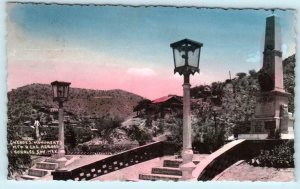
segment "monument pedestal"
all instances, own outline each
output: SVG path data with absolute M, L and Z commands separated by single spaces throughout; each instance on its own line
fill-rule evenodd
M 254 117 L 251 123 L 251 127 L 250 134 L 254 134 L 253 135 L 254 138 L 255 134 L 267 134 L 267 138 L 280 138 L 280 133 L 284 132 L 282 133 L 288 132 L 288 125 L 283 123 L 281 112 L 282 112 L 282 106 L 287 106 L 288 102 L 288 98 L 290 94 L 284 91 L 273 90 L 273 91 L 262 92 L 258 93 L 256 97 L 257 99 L 257 103 L 255 111 Z

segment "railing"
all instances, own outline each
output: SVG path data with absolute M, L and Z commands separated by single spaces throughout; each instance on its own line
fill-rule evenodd
M 131 144 L 116 144 L 108 145 L 110 144 L 96 145 L 86 145 L 80 146 L 75 150 L 69 150 L 65 153 L 68 155 L 94 155 L 98 154 L 107 155 L 111 155 L 139 147 L 139 145 L 137 144 L 133 144 L 129 143 Z M 86 149 L 83 148 L 85 147 Z
M 90 180 L 96 177 L 118 170 L 149 160 L 166 155 L 172 154 L 172 144 L 164 142 L 157 142 L 153 143 L 119 153 L 98 161 L 76 168 L 72 170 L 59 170 L 52 172 L 53 178 L 55 180 L 74 180 L 78 181 L 85 180 Z
M 247 160 L 252 158 L 258 156 L 261 150 L 269 150 L 283 143 L 288 140 L 239 140 L 227 150 L 222 151 L 222 149 L 215 151 L 216 155 L 206 162 L 201 162 L 198 164 L 196 169 L 199 168 L 199 171 L 194 174 L 198 176 L 197 181 L 206 181 L 211 180 L 227 168 L 236 162 L 240 160 Z
M 90 152 L 76 151 L 70 151 L 65 153 L 67 154 L 65 155 L 111 155 L 115 153 L 107 152 Z
M 78 181 L 83 180 L 90 180 L 96 177 L 140 163 L 159 157 L 166 155 L 174 155 L 174 146 L 172 143 L 162 142 L 157 142 L 142 146 L 116 154 L 101 160 L 70 170 L 59 170 L 52 172 L 53 178 L 55 180 L 74 180 Z M 198 180 L 204 181 L 211 180 L 231 165 L 240 160 L 245 160 L 250 159 L 258 155 L 262 149 L 269 150 L 286 141 L 287 140 L 239 140 L 226 144 L 222 150 L 222 148 L 212 154 L 198 164 L 193 174 Z

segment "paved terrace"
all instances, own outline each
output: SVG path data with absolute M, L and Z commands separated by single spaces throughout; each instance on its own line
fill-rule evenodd
M 92 179 L 92 181 L 138 181 L 139 179 L 139 174 L 150 174 L 153 167 L 160 167 L 163 165 L 163 161 L 167 159 L 170 160 L 174 160 L 179 159 L 174 156 L 162 156 L 164 157 L 157 158 L 147 161 L 138 164 L 125 168 L 112 172 L 96 178 Z M 194 161 L 200 161 L 206 158 L 209 154 L 195 154 L 193 160 Z
M 76 168 L 81 167 L 88 164 L 95 162 L 110 156 L 111 155 L 80 155 L 77 160 L 70 164 L 71 165 L 66 166 L 67 171 L 68 170 L 71 170 Z

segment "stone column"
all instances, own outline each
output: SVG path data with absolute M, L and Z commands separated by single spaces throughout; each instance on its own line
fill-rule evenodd
M 58 168 L 63 168 L 67 160 L 65 157 L 64 134 L 64 123 L 63 106 L 63 102 L 59 101 L 58 117 L 59 125 L 59 134 L 58 139 L 60 143 L 57 156 Z
M 282 59 L 281 44 L 281 28 L 280 24 L 279 17 L 278 17 L 274 15 L 267 17 L 266 21 L 265 38 L 263 62 L 263 67 L 262 69 L 271 77 L 272 81 L 272 90 L 274 90 L 284 92 L 283 77 Z
M 58 153 L 58 157 L 63 157 L 65 156 L 64 143 L 64 123 L 63 106 L 63 102 L 59 102 L 58 118 L 59 124 L 59 134 L 58 139 L 60 143 Z
M 189 74 L 185 74 L 184 76 L 183 93 L 183 146 L 182 155 L 183 163 L 179 166 L 182 171 L 182 180 L 187 180 L 192 178 L 192 172 L 195 168 L 196 167 L 192 160 L 193 160 L 192 141 L 191 115 L 190 110 L 190 88 L 191 86 L 189 82 Z

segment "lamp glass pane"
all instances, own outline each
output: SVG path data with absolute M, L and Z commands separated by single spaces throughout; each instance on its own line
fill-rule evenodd
M 190 66 L 198 68 L 199 58 L 200 48 L 190 48 L 190 50 L 188 52 L 188 62 L 189 66 Z
M 67 86 L 66 86 L 64 88 L 64 97 L 67 98 L 68 98 L 68 93 L 69 89 L 68 91 L 69 87 Z
M 55 85 L 52 86 L 53 92 L 53 97 L 56 98 L 57 96 L 57 86 Z
M 63 88 L 65 87 L 61 86 L 58 86 L 57 91 L 58 97 L 61 98 L 63 97 L 64 93 L 63 92 Z
M 175 67 L 180 67 L 185 65 L 185 50 L 184 52 L 183 48 L 175 48 L 173 51 L 175 59 Z

